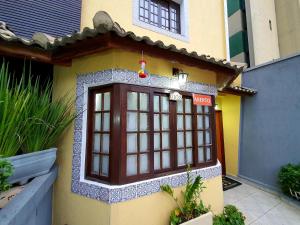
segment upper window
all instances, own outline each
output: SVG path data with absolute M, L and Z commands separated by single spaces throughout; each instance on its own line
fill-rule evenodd
M 180 34 L 181 33 L 180 28 L 180 5 L 172 1 L 166 0 L 139 0 L 139 20 L 150 24 L 161 28 L 172 32 Z
M 184 171 L 187 165 L 196 168 L 216 164 L 216 158 L 213 123 L 214 119 L 214 107 L 192 105 L 192 94 L 182 92 L 183 97 L 182 101 L 170 101 L 169 96 L 170 90 L 121 84 L 116 84 L 99 88 L 89 89 L 88 112 L 87 153 L 86 176 L 90 179 L 95 179 L 114 184 L 122 184 L 159 176 L 163 174 Z

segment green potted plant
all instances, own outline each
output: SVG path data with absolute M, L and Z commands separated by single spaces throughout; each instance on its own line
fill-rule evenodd
M 279 179 L 279 183 L 282 190 L 284 194 L 295 198 L 298 200 L 300 200 L 300 164 L 297 165 L 293 164 L 287 164 L 281 168 L 278 175 Z
M 213 221 L 213 225 L 245 225 L 245 217 L 235 206 L 231 205 L 226 205 L 228 206 L 225 206 L 222 214 L 214 216 Z
M 25 183 L 31 178 L 48 173 L 56 160 L 56 153 L 57 149 L 53 147 L 62 133 L 75 118 L 75 114 L 71 111 L 73 104 L 72 99 L 66 96 L 62 98 L 53 100 L 52 97 L 52 85 L 49 84 L 42 88 L 38 79 L 33 84 L 30 79 L 26 81 L 24 73 L 20 81 L 14 81 L 8 71 L 8 65 L 3 63 L 0 72 L 0 154 L 12 163 L 14 169 L 14 173 L 9 179 L 9 183 Z
M 212 214 L 210 211 L 209 207 L 205 207 L 203 202 L 200 197 L 200 193 L 203 191 L 204 187 L 202 179 L 199 175 L 193 181 L 190 175 L 190 171 L 188 168 L 187 175 L 187 182 L 184 191 L 182 191 L 182 200 L 180 200 L 174 196 L 174 191 L 169 185 L 165 185 L 161 186 L 161 190 L 171 196 L 177 205 L 177 207 L 171 212 L 170 219 L 170 224 L 173 225 L 179 225 L 177 224 L 188 225 L 200 224 L 207 225 L 212 225 Z

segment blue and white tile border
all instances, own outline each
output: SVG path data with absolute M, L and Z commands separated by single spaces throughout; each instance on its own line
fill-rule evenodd
M 192 82 L 187 82 L 187 84 L 179 87 L 176 79 L 172 78 L 154 75 L 149 76 L 147 79 L 139 79 L 136 72 L 132 71 L 117 69 L 111 69 L 92 73 L 77 75 L 76 100 L 76 111 L 78 115 L 75 121 L 74 128 L 73 161 L 72 159 L 72 181 L 71 188 L 72 192 L 86 197 L 103 201 L 111 204 L 125 201 L 152 194 L 160 191 L 160 186 L 163 184 L 168 184 L 175 188 L 183 185 L 186 183 L 187 177 L 186 172 L 171 175 L 152 179 L 124 185 L 109 185 L 96 182 L 85 179 L 84 174 L 85 168 L 86 124 L 87 115 L 86 111 L 87 101 L 87 92 L 89 87 L 99 86 L 114 83 L 123 83 L 171 89 L 204 94 L 215 95 L 217 94 L 217 90 L 215 86 Z M 192 176 L 200 175 L 204 179 L 208 179 L 219 176 L 222 174 L 220 162 L 217 165 L 201 169 L 196 169 L 191 172 Z

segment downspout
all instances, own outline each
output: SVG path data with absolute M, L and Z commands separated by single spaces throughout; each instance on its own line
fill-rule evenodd
M 229 61 L 230 61 L 230 55 L 229 40 L 229 36 L 228 21 L 227 4 L 227 0 L 222 1 L 224 2 L 224 19 L 225 33 L 225 37 L 226 53 L 226 60 Z

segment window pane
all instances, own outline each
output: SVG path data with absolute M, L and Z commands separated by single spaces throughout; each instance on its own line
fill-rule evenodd
M 186 156 L 187 164 L 192 164 L 193 161 L 192 148 L 188 148 L 187 150 L 186 148 Z
M 95 119 L 94 130 L 96 131 L 100 131 L 101 129 L 101 113 L 96 113 L 95 115 Z
M 198 161 L 199 163 L 204 162 L 204 151 L 203 147 L 199 147 L 198 150 Z
M 184 147 L 184 133 L 182 132 L 177 132 L 177 147 L 180 148 Z
M 159 170 L 160 168 L 160 152 L 155 152 L 154 155 L 154 170 Z
M 154 96 L 153 106 L 154 108 L 154 112 L 159 112 L 159 96 Z
M 103 121 L 104 119 L 103 124 L 103 131 L 109 131 L 110 129 L 110 113 L 103 113 L 104 117 L 103 115 Z
M 148 160 L 148 154 L 141 154 L 140 157 L 140 173 L 142 174 L 147 173 L 149 172 L 149 168 L 148 163 L 149 165 Z
M 198 105 L 197 106 L 197 113 L 203 113 L 203 107 Z
M 104 110 L 110 110 L 110 92 L 106 92 L 105 94 L 104 92 Z
M 209 107 L 208 106 L 204 106 L 204 111 L 205 113 L 209 113 Z
M 126 171 L 127 176 L 136 175 L 137 173 L 137 156 L 135 155 L 127 155 L 127 173 Z
M 158 114 L 154 114 L 154 129 L 155 131 L 159 131 L 160 129 L 160 115 Z
M 197 129 L 203 129 L 203 116 L 202 115 L 198 115 L 197 118 Z
M 101 144 L 100 139 L 100 134 L 94 134 L 94 152 L 100 152 L 100 142 Z
M 155 133 L 154 136 L 154 150 L 159 150 L 160 148 L 160 133 Z
M 185 118 L 185 129 L 187 130 L 191 130 L 192 128 L 192 116 L 188 115 L 186 115 Z
M 148 101 L 149 97 L 148 99 L 148 94 L 144 93 L 140 93 L 140 110 L 143 111 L 148 111 L 148 105 L 149 105 Z
M 140 131 L 147 131 L 148 129 L 148 113 L 140 113 Z
M 165 96 L 161 96 L 161 112 L 169 112 L 169 98 Z
M 127 151 L 128 153 L 137 152 L 137 134 L 127 134 Z
M 198 135 L 197 133 L 198 139 L 198 146 L 203 145 L 203 132 L 202 131 L 198 131 Z
M 178 150 L 177 153 L 177 162 L 178 166 L 182 166 L 186 164 L 185 163 L 184 150 Z
M 137 131 L 137 113 L 133 112 L 127 112 L 127 131 Z
M 102 107 L 102 94 L 100 93 L 101 94 L 96 94 L 95 97 L 95 109 L 96 111 L 100 111 Z
M 211 149 L 212 148 L 208 147 L 206 149 L 206 160 L 209 161 L 212 159 L 211 154 Z
M 164 169 L 169 168 L 170 168 L 170 151 L 163 151 L 162 155 L 163 159 L 162 162 L 162 166 Z
M 205 129 L 208 129 L 210 126 L 210 120 L 209 116 L 205 116 Z
M 206 139 L 206 144 L 210 144 L 211 142 L 211 140 L 210 131 L 206 131 L 206 137 L 205 141 Z
M 183 115 L 177 115 L 177 130 L 183 130 L 184 129 L 183 126 Z
M 135 92 L 128 92 L 127 95 L 127 109 L 130 110 L 137 110 L 137 93 Z
M 185 99 L 185 113 L 191 113 L 191 107 L 192 103 L 191 99 Z
M 192 132 L 186 132 L 186 147 L 192 147 Z
M 183 113 L 183 101 L 181 100 L 182 101 L 177 101 L 177 113 Z
M 163 132 L 162 135 L 162 149 L 169 149 L 169 133 L 167 132 Z
M 140 150 L 141 152 L 145 152 L 148 151 L 148 134 L 146 133 L 141 133 L 140 136 Z
M 99 174 L 99 167 L 100 163 L 98 162 L 100 162 L 100 158 L 99 155 L 93 155 L 93 164 L 92 173 L 95 174 Z
M 169 130 L 169 115 L 164 115 L 163 113 L 162 118 L 162 130 Z
M 109 174 L 109 157 L 107 156 L 102 156 L 102 175 L 104 176 L 108 176 Z
M 107 153 L 109 153 L 109 134 L 103 134 L 102 137 L 103 141 L 102 139 L 102 145 L 103 143 L 102 148 L 102 152 Z

